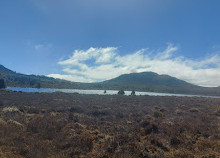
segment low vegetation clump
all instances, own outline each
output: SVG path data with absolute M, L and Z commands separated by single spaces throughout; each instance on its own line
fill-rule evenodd
M 7 87 L 5 85 L 5 83 L 3 79 L 2 79 L 0 79 L 0 89 Z
M 200 111 L 196 108 L 190 108 L 190 112 L 198 112 Z
M 124 90 L 119 90 L 118 95 L 124 95 L 125 94 Z
M 135 96 L 135 91 L 133 90 L 132 89 L 131 96 Z
M 218 112 L 220 109 L 220 99 L 215 98 L 179 97 L 163 97 L 137 96 L 137 97 L 113 95 L 114 96 L 102 95 L 88 95 L 56 93 L 21 93 L 17 92 L 1 91 L 0 96 L 1 105 L 0 108 L 0 157 L 7 158 L 41 158 L 45 157 L 52 158 L 86 157 L 125 158 L 123 157 L 134 158 L 138 157 L 147 158 L 184 158 L 188 157 L 203 158 L 220 157 L 220 128 Z
M 162 117 L 163 113 L 160 111 L 154 111 L 154 115 L 153 113 L 154 117 L 159 118 L 157 117 Z
M 20 113 L 20 110 L 16 107 L 4 107 L 2 110 L 3 113 L 12 113 L 10 112 Z

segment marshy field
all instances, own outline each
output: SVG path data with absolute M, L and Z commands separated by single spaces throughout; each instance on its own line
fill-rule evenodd
M 134 96 L 112 95 L 93 95 L 71 94 L 58 92 L 52 93 L 32 93 L 16 92 L 5 90 L 0 90 L 0 157 L 7 158 L 67 158 L 71 157 L 100 158 L 189 158 L 216 158 L 220 157 L 220 98 L 215 98 L 154 96 Z

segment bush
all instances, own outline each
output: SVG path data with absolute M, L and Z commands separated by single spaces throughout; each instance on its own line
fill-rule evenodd
M 120 90 L 118 93 L 118 95 L 124 95 L 125 94 L 124 90 Z
M 180 140 L 177 138 L 173 138 L 170 140 L 170 144 L 173 146 L 179 145 L 180 144 Z
M 159 111 L 154 111 L 154 117 L 159 118 L 157 117 L 162 117 L 163 113 Z
M 134 96 L 135 95 L 135 91 L 133 90 L 132 89 L 131 96 Z
M 188 111 L 193 112 L 198 112 L 200 111 L 196 108 L 192 108 Z
M 7 87 L 5 85 L 5 83 L 3 79 L 0 79 L 0 89 L 3 88 Z
M 5 113 L 21 113 L 21 111 L 16 107 L 6 107 L 2 109 L 2 112 Z
M 69 111 L 73 113 L 83 113 L 84 112 L 83 109 L 82 109 L 79 107 L 71 107 Z
M 144 134 L 148 135 L 149 134 L 154 133 L 158 133 L 159 131 L 158 126 L 154 124 L 150 124 L 152 125 L 147 125 L 149 126 L 145 127 L 145 131 Z

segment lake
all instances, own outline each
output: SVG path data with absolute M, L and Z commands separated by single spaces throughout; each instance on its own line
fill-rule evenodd
M 41 93 L 49 93 L 58 92 L 71 93 L 88 94 L 108 95 L 115 95 L 119 92 L 116 90 L 106 90 L 106 93 L 104 93 L 104 90 L 91 90 L 73 89 L 61 89 L 43 88 L 39 88 L 41 89 L 36 88 L 32 88 L 14 87 L 7 87 L 6 89 L 14 91 L 18 91 L 30 93 L 38 92 Z M 137 95 L 141 95 L 158 96 L 179 96 L 186 97 L 184 96 L 191 97 L 207 97 L 216 98 L 220 98 L 220 97 L 216 96 L 211 96 L 195 95 L 179 94 L 163 93 L 149 92 L 145 92 L 135 91 L 136 96 Z M 130 95 L 131 93 L 131 91 L 125 91 L 125 95 Z

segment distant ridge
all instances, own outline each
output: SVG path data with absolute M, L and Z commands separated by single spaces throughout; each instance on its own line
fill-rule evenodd
M 170 76 L 168 75 L 158 75 L 157 73 L 151 72 L 143 72 L 141 73 L 137 73 L 125 74 L 110 80 L 105 81 L 101 83 L 102 87 L 106 87 L 109 89 L 110 87 L 114 89 L 119 88 L 119 89 L 136 90 L 152 92 L 175 93 L 192 94 L 206 94 L 206 92 L 210 94 L 215 94 L 210 92 L 216 88 L 207 88 L 198 86 Z
M 47 88 L 69 88 L 67 87 L 73 88 L 77 87 L 77 84 L 73 82 L 57 79 L 52 78 L 44 76 L 30 75 L 26 75 L 18 73 L 6 68 L 2 65 L 0 65 L 0 78 L 4 79 L 5 81 L 6 86 L 17 87 L 27 87 L 38 88 L 42 87 Z
M 158 75 L 157 73 L 151 72 L 140 72 L 142 73 L 137 73 L 125 74 L 118 77 L 105 82 L 117 83 L 121 83 L 138 84 L 148 84 L 155 85 L 172 86 L 195 86 L 195 85 L 188 83 L 182 80 L 180 80 L 176 78 L 166 75 Z
M 216 96 L 220 96 L 220 87 L 212 88 L 214 87 L 202 87 L 195 85 L 189 83 L 167 75 L 158 75 L 157 73 L 151 72 L 134 73 L 122 75 L 113 79 L 95 83 L 88 83 L 72 82 L 64 80 L 51 78 L 50 77 L 33 75 L 26 75 L 18 73 L 6 68 L 2 65 L 0 65 L 0 79 L 5 79 L 6 86 L 17 87 L 22 87 L 45 88 L 52 88 L 75 89 L 87 89 L 118 90 L 132 90 L 139 91 L 156 92 L 169 93 L 192 94 L 211 95 Z

